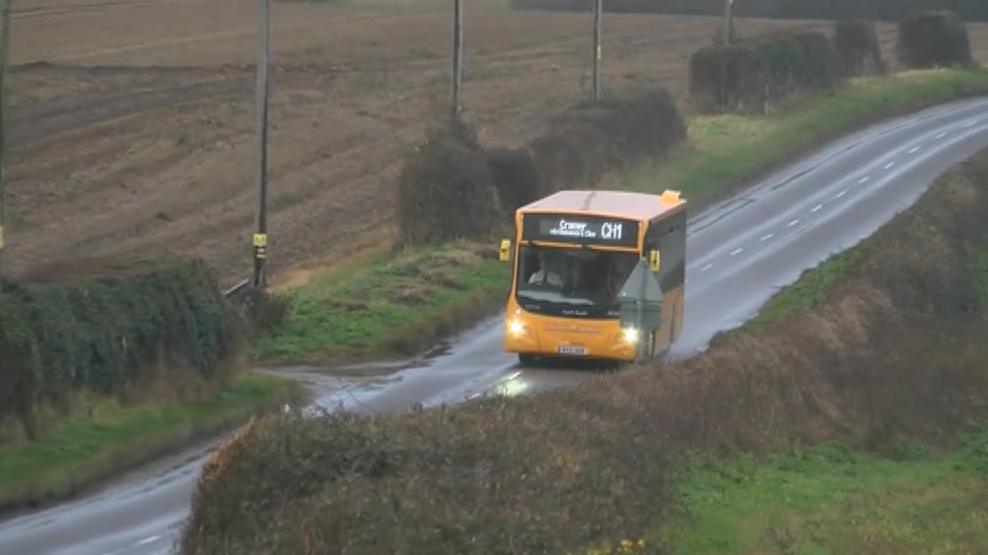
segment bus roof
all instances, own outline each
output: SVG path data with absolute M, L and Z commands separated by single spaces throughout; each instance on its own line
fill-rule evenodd
M 676 192 L 668 190 L 661 195 L 599 190 L 569 190 L 558 192 L 520 208 L 519 213 L 575 213 L 625 218 L 646 221 L 655 219 L 684 205 L 686 201 Z

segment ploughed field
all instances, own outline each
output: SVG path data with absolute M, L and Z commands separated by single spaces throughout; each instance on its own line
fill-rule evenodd
M 15 3 L 10 84 L 9 241 L 5 264 L 16 271 L 65 257 L 163 251 L 206 257 L 227 284 L 247 274 L 253 205 L 253 104 L 255 3 L 235 0 L 23 0 Z M 270 205 L 271 264 L 279 282 L 305 275 L 305 270 L 389 244 L 394 236 L 394 184 L 403 153 L 414 146 L 434 113 L 445 108 L 450 37 L 448 8 L 445 2 L 391 5 L 392 0 L 357 0 L 344 7 L 325 3 L 276 2 L 272 8 L 272 107 L 270 143 Z M 544 118 L 585 96 L 589 85 L 589 14 L 512 12 L 490 2 L 467 6 L 465 112 L 487 144 L 512 145 L 538 133 Z M 604 89 L 664 85 L 687 107 L 687 64 L 690 53 L 709 43 L 720 21 L 709 17 L 608 14 L 605 20 Z M 739 20 L 741 36 L 784 27 L 829 29 L 830 22 Z M 970 24 L 976 58 L 988 63 L 988 24 Z M 894 58 L 895 27 L 880 26 L 886 58 Z

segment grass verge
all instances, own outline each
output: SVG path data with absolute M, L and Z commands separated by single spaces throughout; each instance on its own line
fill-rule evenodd
M 816 267 L 804 272 L 798 281 L 782 289 L 768 301 L 756 317 L 748 321 L 742 328 L 746 329 L 771 324 L 793 314 L 811 310 L 824 301 L 833 287 L 842 282 L 849 274 L 865 257 L 866 243 L 830 257 Z
M 979 258 L 974 269 L 974 278 L 978 286 L 981 298 L 983 303 L 988 304 L 988 248 L 986 248 Z
M 191 402 L 171 401 L 126 407 L 110 402 L 94 407 L 88 416 L 65 418 L 40 435 L 36 441 L 21 441 L 0 450 L 0 508 L 27 504 L 70 495 L 80 488 L 199 438 L 207 437 L 241 421 L 261 410 L 275 406 L 296 393 L 295 383 L 266 375 L 249 373 L 240 375 L 208 398 Z
M 357 358 L 385 351 L 410 353 L 440 336 L 493 310 L 503 299 L 508 282 L 509 266 L 500 263 L 490 245 L 468 242 L 456 242 L 409 249 L 394 255 L 387 253 L 378 255 L 345 270 L 318 277 L 308 284 L 288 292 L 291 308 L 285 323 L 268 336 L 261 339 L 254 348 L 254 357 L 269 363 L 292 363 Z
M 655 192 L 667 187 L 681 190 L 695 208 L 710 202 L 744 184 L 747 180 L 764 173 L 821 144 L 860 127 L 946 101 L 988 92 L 988 69 L 974 68 L 908 72 L 885 77 L 855 79 L 843 88 L 789 104 L 777 113 L 766 116 L 735 115 L 693 116 L 689 123 L 689 144 L 628 174 L 613 185 L 626 189 Z
M 988 553 L 988 536 L 984 532 L 988 517 L 988 425 L 981 433 L 971 438 L 961 450 L 944 456 L 931 456 L 918 445 L 902 444 L 897 461 L 858 454 L 838 443 L 825 444 L 794 453 L 769 457 L 741 456 L 729 461 L 695 460 L 679 490 L 689 520 L 668 528 L 661 534 L 674 551 L 699 555 L 765 553 L 815 554 L 894 553 Z

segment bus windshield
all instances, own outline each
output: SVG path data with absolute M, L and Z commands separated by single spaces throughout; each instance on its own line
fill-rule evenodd
M 517 278 L 517 297 L 523 302 L 564 306 L 574 308 L 615 308 L 618 303 L 617 295 L 639 260 L 638 254 L 609 252 L 580 249 L 546 248 L 523 245 Z

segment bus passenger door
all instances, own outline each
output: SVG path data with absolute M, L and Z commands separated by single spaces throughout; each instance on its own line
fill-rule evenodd
M 683 327 L 683 319 L 685 295 L 685 264 L 686 212 L 682 211 L 673 215 L 654 220 L 650 223 L 645 243 L 645 253 L 655 249 L 660 252 L 661 264 L 656 276 L 663 291 L 662 313 L 662 327 L 655 333 L 655 355 L 665 352 L 677 338 Z

